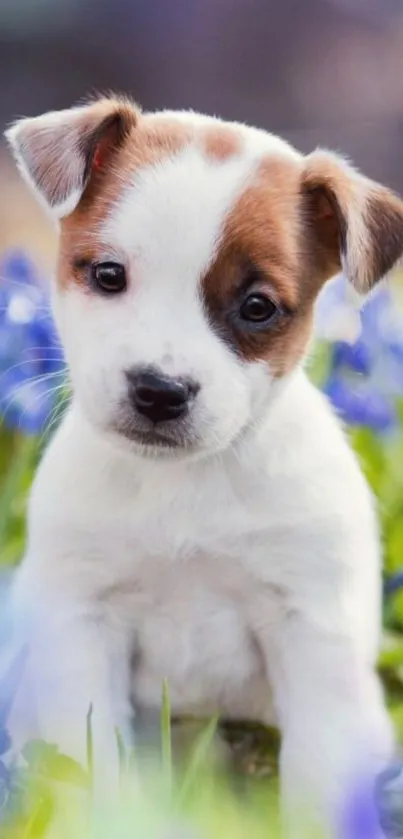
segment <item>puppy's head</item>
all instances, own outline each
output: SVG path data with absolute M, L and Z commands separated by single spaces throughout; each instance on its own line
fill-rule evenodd
M 262 131 L 190 113 L 143 114 L 129 101 L 111 98 L 68 110 L 18 122 L 7 134 L 22 173 L 60 224 L 60 255 L 54 296 L 56 314 L 69 363 L 75 395 L 92 424 L 105 432 L 125 436 L 147 454 L 177 451 L 208 453 L 225 448 L 264 413 L 279 381 L 285 381 L 302 359 L 310 337 L 314 301 L 324 282 L 342 268 L 358 291 L 365 292 L 390 270 L 403 252 L 403 203 L 388 191 L 360 175 L 335 155 L 318 150 L 305 158 L 279 138 Z

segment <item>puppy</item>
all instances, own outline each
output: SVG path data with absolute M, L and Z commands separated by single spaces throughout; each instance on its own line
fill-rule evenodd
M 314 302 L 324 283 L 342 268 L 355 290 L 368 293 L 403 253 L 403 203 L 387 190 L 359 174 L 340 157 L 319 149 L 306 157 L 269 132 L 188 112 L 143 113 L 127 99 L 105 98 L 75 108 L 19 121 L 6 133 L 23 176 L 60 226 L 60 248 L 52 302 L 70 370 L 73 400 L 38 469 L 30 499 L 27 552 L 14 586 L 14 605 L 22 621 L 28 661 L 9 724 L 17 742 L 38 734 L 80 760 L 85 760 L 86 716 L 91 705 L 96 766 L 114 776 L 117 763 L 115 728 L 130 739 L 137 710 L 159 708 L 163 678 L 167 678 L 174 713 L 251 718 L 280 727 L 282 806 L 289 835 L 301 837 L 301 812 L 309 813 L 337 835 L 340 811 L 350 786 L 362 770 L 371 781 L 388 760 L 394 743 L 375 669 L 380 632 L 380 542 L 373 501 L 355 458 L 325 398 L 309 382 L 301 366 L 311 337 Z

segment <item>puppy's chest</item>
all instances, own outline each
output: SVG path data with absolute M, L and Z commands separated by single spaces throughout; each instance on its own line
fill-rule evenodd
M 246 701 L 253 683 L 255 701 L 264 705 L 265 682 L 263 661 L 253 631 L 249 613 L 255 598 L 254 586 L 238 564 L 221 558 L 196 555 L 172 563 L 162 557 L 147 557 L 137 567 L 137 574 L 120 589 L 110 591 L 107 604 L 119 626 L 131 640 L 131 657 L 133 696 L 135 704 L 148 707 L 159 707 L 163 679 L 167 677 L 174 711 L 184 713 L 212 713 L 222 710 L 229 714 L 242 714 Z M 276 606 L 267 593 L 265 618 L 270 620 L 270 610 Z
M 199 489 L 192 487 L 171 498 L 169 493 L 153 496 L 151 492 L 139 497 L 127 519 L 127 533 L 143 554 L 157 556 L 162 554 L 174 558 L 197 554 L 226 556 L 235 558 L 241 554 L 253 538 L 253 534 L 262 524 L 262 517 L 253 507 L 252 503 L 245 503 L 228 492 L 218 493 L 216 488 L 207 486 Z M 265 515 L 267 521 L 267 509 Z
M 123 525 L 115 522 L 116 534 L 114 578 L 105 590 L 104 603 L 110 617 L 131 641 L 134 702 L 139 705 L 159 707 L 163 679 L 168 678 L 173 709 L 182 713 L 203 713 L 223 711 L 229 715 L 260 715 L 262 707 L 267 707 L 267 684 L 264 665 L 253 630 L 253 621 L 261 609 L 261 622 L 270 622 L 279 606 L 276 592 L 268 582 L 265 586 L 254 571 L 253 555 L 262 540 L 262 525 L 253 506 L 229 492 L 217 493 L 217 483 L 210 493 L 193 486 L 188 492 L 176 495 L 160 487 L 154 495 L 140 496 Z M 250 695 L 255 696 L 256 710 L 250 708 Z

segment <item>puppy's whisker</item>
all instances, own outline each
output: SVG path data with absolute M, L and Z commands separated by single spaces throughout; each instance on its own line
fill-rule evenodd
M 38 394 L 34 398 L 31 403 L 31 408 L 36 405 L 42 400 L 46 400 L 49 396 L 53 396 L 60 391 L 64 389 L 65 386 L 63 382 L 62 384 L 56 385 Z M 22 412 L 19 421 L 20 428 L 22 425 L 23 419 L 27 414 L 29 409 L 25 408 Z
M 45 425 L 39 441 L 40 448 L 50 436 L 53 429 L 58 421 L 61 422 L 63 419 L 70 404 L 70 398 L 68 394 L 55 404 L 52 410 L 48 420 Z
M 22 382 L 17 382 L 12 386 L 12 390 L 31 385 L 40 381 L 45 381 L 51 378 L 60 378 L 67 375 L 67 367 L 65 370 L 51 371 L 45 373 L 41 373 L 29 378 Z M 19 363 L 11 366 L 0 375 L 0 387 L 5 377 L 10 373 L 27 365 L 27 362 L 19 362 Z

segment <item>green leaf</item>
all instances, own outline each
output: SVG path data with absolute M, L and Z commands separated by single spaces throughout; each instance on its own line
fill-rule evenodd
M 36 461 L 37 451 L 37 442 L 36 438 L 30 437 L 19 437 L 12 456 L 9 461 L 9 465 L 2 482 L 2 486 L 0 496 L 0 557 L 2 557 L 4 549 L 6 546 L 15 511 L 14 510 L 15 501 L 19 498 L 24 477 L 27 473 L 32 476 L 33 465 Z
M 328 377 L 331 365 L 331 361 L 333 353 L 333 345 L 324 341 L 316 341 L 310 354 L 307 365 L 307 372 L 311 380 L 317 387 L 322 387 Z
M 392 622 L 397 623 L 399 627 L 403 629 L 403 591 L 398 591 L 391 600 L 390 606 L 391 618 Z
M 386 549 L 385 554 L 385 567 L 388 573 L 392 574 L 402 569 L 403 563 L 403 516 L 396 517 L 396 515 L 388 524 L 385 535 L 385 545 Z
M 370 485 L 375 492 L 379 494 L 384 476 L 386 463 L 386 456 L 384 447 L 379 438 L 368 428 L 359 428 L 350 430 L 350 440 L 355 450 L 365 475 Z
M 403 637 L 397 633 L 393 634 L 389 633 L 385 634 L 378 664 L 380 670 L 387 670 L 399 668 L 403 666 Z
M 29 741 L 23 749 L 22 754 L 28 765 L 30 771 L 35 774 L 50 780 L 64 782 L 83 787 L 88 787 L 89 783 L 89 778 L 88 774 L 80 764 L 72 758 L 67 755 L 60 753 L 56 745 L 46 743 L 40 740 Z
M 25 825 L 24 829 L 21 835 L 21 839 L 41 839 L 46 836 L 50 824 L 54 813 L 54 805 L 53 800 L 50 795 L 48 796 L 44 796 L 39 798 L 34 809 Z
M 58 753 L 58 748 L 56 745 L 48 743 L 42 740 L 38 739 L 29 741 L 22 750 L 21 754 L 27 763 L 30 770 L 37 772 L 43 765 L 47 765 L 50 761 L 56 757 Z
M 56 754 L 42 770 L 42 774 L 45 774 L 50 780 L 59 781 L 85 788 L 89 786 L 89 779 L 88 774 L 78 762 L 66 755 L 62 754 Z

